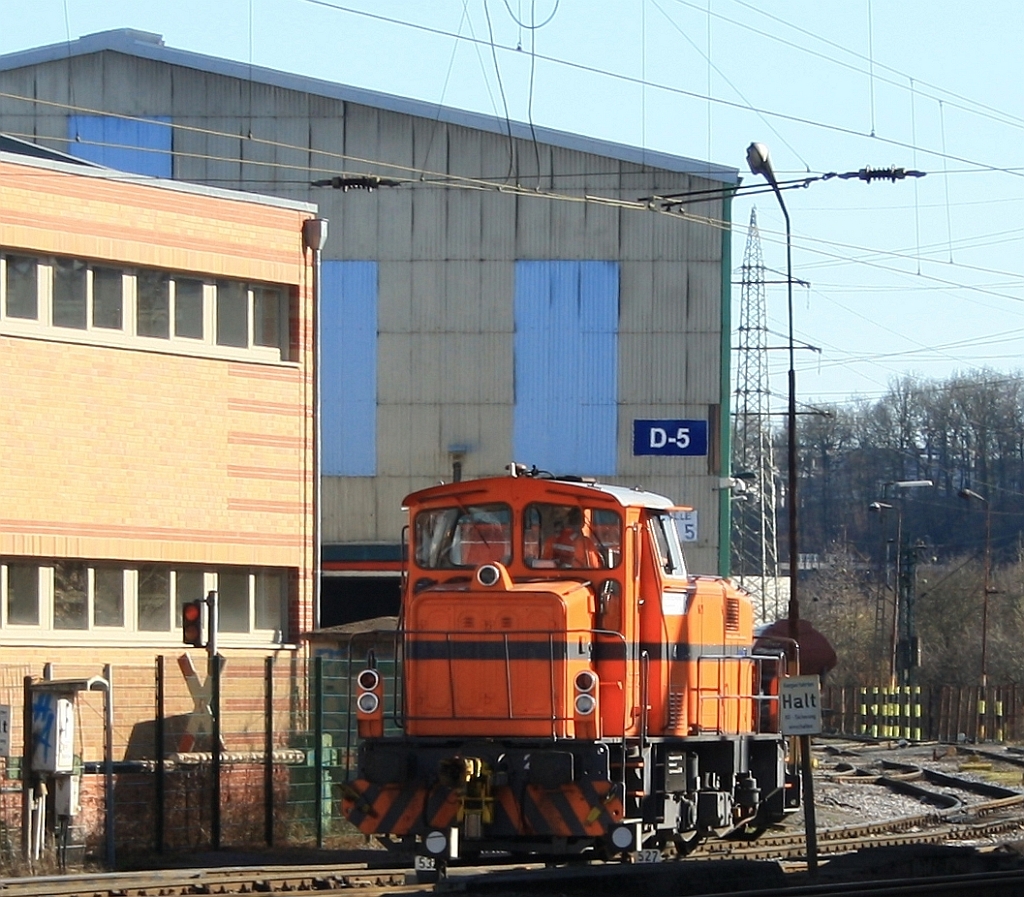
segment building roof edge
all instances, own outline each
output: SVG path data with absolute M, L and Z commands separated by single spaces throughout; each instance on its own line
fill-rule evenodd
M 516 121 L 509 121 L 493 116 L 295 74 L 166 46 L 160 34 L 125 28 L 88 34 L 72 41 L 18 51 L 0 56 L 0 72 L 106 51 L 110 51 L 311 94 L 408 115 L 442 121 L 447 123 L 529 140 L 533 139 L 566 149 L 608 157 L 643 166 L 698 176 L 732 185 L 739 183 L 739 172 L 736 168 L 621 143 Z

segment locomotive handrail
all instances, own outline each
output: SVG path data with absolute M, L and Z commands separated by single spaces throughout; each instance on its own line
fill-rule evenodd
M 762 719 L 761 708 L 766 705 L 778 704 L 780 697 L 776 694 L 764 693 L 763 688 L 764 679 L 762 669 L 765 662 L 772 661 L 784 665 L 787 659 L 783 652 L 773 653 L 760 653 L 743 656 L 723 654 L 701 654 L 696 658 L 697 668 L 697 686 L 698 714 L 696 725 L 700 727 L 701 713 L 700 706 L 709 701 L 722 705 L 731 701 L 737 704 L 735 732 L 727 732 L 724 724 L 725 716 L 720 710 L 717 715 L 718 723 L 717 730 L 723 734 L 738 734 L 740 727 L 739 702 L 747 700 L 751 701 L 755 710 L 751 723 L 759 734 L 774 730 L 762 728 Z M 751 689 L 748 694 L 724 695 L 720 688 L 716 688 L 713 694 L 703 694 L 704 690 L 700 686 L 700 666 L 706 662 L 713 662 L 719 665 L 724 662 L 736 662 L 751 664 L 756 671 L 757 690 Z M 774 718 L 778 719 L 777 712 Z
M 352 738 L 354 729 L 352 722 L 354 702 L 351 686 L 355 678 L 353 668 L 356 661 L 352 649 L 352 643 L 358 638 L 370 641 L 382 637 L 390 637 L 393 641 L 393 673 L 395 685 L 393 709 L 393 719 L 400 728 L 401 724 L 398 718 L 399 699 L 398 684 L 398 672 L 400 664 L 398 634 L 400 630 L 396 628 L 395 630 L 385 629 L 377 629 L 346 633 L 345 648 L 346 678 L 349 688 L 345 709 L 345 781 L 350 782 L 353 768 L 351 762 L 353 750 Z
M 641 727 L 640 740 L 641 748 L 646 748 L 648 736 L 649 706 L 649 677 L 650 657 L 648 651 L 644 650 L 640 654 L 641 676 Z

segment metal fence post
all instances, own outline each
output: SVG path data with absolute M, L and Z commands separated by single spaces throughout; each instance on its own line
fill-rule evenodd
M 265 732 L 264 793 L 265 815 L 265 841 L 268 846 L 273 846 L 274 840 L 274 762 L 273 757 L 274 735 L 274 721 L 273 717 L 274 707 L 274 663 L 275 659 L 272 655 L 265 658 Z
M 165 841 L 166 783 L 165 757 L 165 677 L 164 656 L 159 654 L 156 658 L 156 710 L 154 731 L 155 735 L 155 757 L 156 761 L 154 786 L 155 792 L 155 848 L 157 853 L 163 853 Z
M 212 747 L 212 769 L 211 834 L 212 848 L 219 851 L 221 844 L 221 715 L 220 711 L 221 695 L 220 656 L 212 652 L 209 657 L 208 673 L 211 683 Z
M 324 790 L 323 781 L 324 754 L 323 745 L 323 657 L 318 655 L 315 659 L 314 672 L 314 764 L 315 824 L 317 849 L 323 848 L 324 841 L 323 794 Z

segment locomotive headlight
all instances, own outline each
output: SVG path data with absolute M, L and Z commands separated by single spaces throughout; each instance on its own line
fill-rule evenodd
M 427 852 L 434 856 L 440 856 L 446 852 L 448 844 L 448 840 L 444 832 L 435 830 L 428 833 L 424 840 L 424 846 Z
M 360 694 L 357 699 L 357 707 L 360 712 L 366 714 L 371 714 L 375 713 L 379 706 L 379 698 L 373 691 L 368 691 Z
M 493 586 L 500 580 L 501 576 L 500 570 L 492 564 L 487 564 L 480 567 L 476 574 L 477 579 L 480 584 L 488 587 Z
M 575 701 L 575 707 L 576 713 L 582 716 L 586 716 L 592 714 L 596 707 L 596 700 L 592 695 L 584 693 L 576 696 Z
M 622 851 L 631 848 L 634 843 L 634 837 L 632 828 L 628 826 L 622 825 L 613 829 L 611 833 L 611 840 L 614 846 Z
M 598 683 L 598 678 L 596 674 L 589 670 L 583 670 L 578 673 L 575 678 L 575 687 L 579 692 L 590 693 L 594 690 Z
M 357 679 L 359 687 L 367 691 L 372 691 L 376 689 L 380 681 L 380 676 L 376 669 L 368 668 L 360 672 Z

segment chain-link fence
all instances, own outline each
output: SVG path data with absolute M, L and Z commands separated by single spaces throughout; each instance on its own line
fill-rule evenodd
M 75 866 L 88 856 L 105 865 L 123 865 L 147 857 L 208 849 L 277 846 L 344 846 L 355 833 L 340 816 L 337 790 L 353 769 L 357 748 L 356 725 L 349 683 L 368 662 L 377 666 L 385 682 L 388 717 L 394 721 L 395 689 L 394 634 L 365 633 L 344 638 L 313 659 L 290 653 L 271 658 L 221 657 L 218 672 L 206 655 L 158 656 L 152 665 L 108 665 L 100 669 L 49 665 L 45 671 L 0 666 L 0 703 L 10 706 L 10 757 L 0 763 L 0 871 L 22 869 L 26 859 L 46 865 L 47 856 Z M 70 738 L 74 757 L 69 771 L 39 772 L 40 739 L 58 744 Z M 70 701 L 72 725 L 50 732 L 40 714 L 43 693 L 60 694 Z M 75 780 L 77 800 L 62 804 L 54 794 L 62 780 Z M 28 764 L 22 755 L 35 752 Z M 26 745 L 26 724 L 32 733 Z

